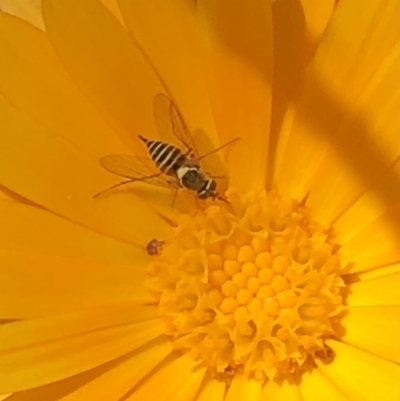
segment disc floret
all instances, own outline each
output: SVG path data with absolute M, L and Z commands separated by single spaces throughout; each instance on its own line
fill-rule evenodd
M 318 359 L 332 359 L 332 351 L 326 343 L 328 339 L 339 337 L 341 330 L 340 322 L 345 310 L 346 287 L 342 276 L 346 270 L 341 264 L 332 230 L 321 226 L 313 220 L 309 209 L 293 200 L 283 198 L 274 192 L 243 196 L 230 189 L 228 193 L 229 205 L 212 204 L 194 216 L 181 216 L 174 240 L 166 242 L 161 255 L 154 259 L 149 268 L 149 287 L 166 323 L 166 332 L 176 349 L 191 356 L 208 368 L 211 373 L 220 377 L 230 377 L 236 373 L 243 373 L 261 381 L 294 377 L 313 366 Z

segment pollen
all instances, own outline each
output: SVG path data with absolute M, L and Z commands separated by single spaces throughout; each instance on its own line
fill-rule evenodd
M 323 227 L 312 218 L 312 211 L 297 201 L 283 198 L 274 192 L 242 196 L 232 189 L 226 194 L 230 203 L 221 205 L 211 202 L 193 216 L 181 215 L 173 240 L 166 240 L 161 253 L 153 257 L 148 269 L 149 289 L 165 322 L 165 332 L 176 350 L 193 358 L 212 375 L 221 379 L 230 380 L 236 374 L 246 375 L 259 381 L 299 379 L 302 373 L 315 367 L 320 362 L 329 363 L 334 357 L 326 341 L 340 338 L 343 332 L 341 321 L 346 311 L 346 284 L 342 277 L 349 269 L 340 262 L 340 248 L 330 227 Z

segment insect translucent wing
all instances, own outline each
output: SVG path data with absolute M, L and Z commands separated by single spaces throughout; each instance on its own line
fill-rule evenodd
M 189 149 L 195 152 L 195 146 L 191 136 L 182 116 L 173 102 L 169 97 L 164 94 L 160 93 L 154 97 L 154 116 L 159 133 L 162 140 L 169 143 L 177 144 L 181 149 L 183 145 L 185 151 Z
M 142 181 L 164 187 L 170 188 L 171 186 L 163 177 L 162 173 L 147 166 L 144 160 L 138 157 L 130 155 L 106 155 L 100 159 L 100 163 L 104 169 L 118 176 L 132 179 L 132 182 L 138 181 Z

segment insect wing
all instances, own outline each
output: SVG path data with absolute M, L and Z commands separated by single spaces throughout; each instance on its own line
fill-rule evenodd
M 113 174 L 127 178 L 132 179 L 132 182 L 139 181 L 143 181 L 147 183 L 169 188 L 172 186 L 166 181 L 161 172 L 153 169 L 146 165 L 146 160 L 132 155 L 119 155 L 106 155 L 100 159 L 100 163 L 104 169 Z
M 168 143 L 174 143 L 178 145 L 182 149 L 182 145 L 186 149 L 195 152 L 195 145 L 183 118 L 176 106 L 170 98 L 164 94 L 160 93 L 154 97 L 154 116 L 159 133 L 162 140 Z

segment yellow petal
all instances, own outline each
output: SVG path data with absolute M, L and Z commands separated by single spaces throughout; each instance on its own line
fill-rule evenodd
M 215 142 L 216 136 L 214 122 L 211 113 L 207 90 L 204 84 L 204 60 L 202 56 L 197 15 L 187 2 L 182 1 L 166 0 L 151 2 L 119 0 L 122 12 L 128 28 L 165 84 L 184 116 L 188 126 L 193 129 L 203 129 Z
M 148 257 L 143 250 L 108 238 L 69 222 L 43 210 L 15 202 L 1 201 L 0 206 L 0 218 L 3 224 L 0 236 L 2 268 L 0 274 L 1 278 L 0 305 L 0 317 L 12 319 L 41 316 L 66 312 L 80 309 L 84 306 L 97 305 L 111 300 L 126 299 L 136 300 L 141 304 L 149 296 L 143 285 L 145 277 L 143 269 L 148 262 Z M 55 267 L 62 280 L 54 280 Z M 39 231 L 31 229 L 34 227 L 42 227 Z
M 226 0 L 221 1 L 207 0 L 199 0 L 197 4 L 202 26 L 206 48 L 206 69 L 208 76 L 208 89 L 216 126 L 222 143 L 239 136 L 242 140 L 234 146 L 228 161 L 230 175 L 233 185 L 247 190 L 264 188 L 267 174 L 268 156 L 268 137 L 270 122 L 272 68 L 272 32 L 270 3 L 262 0 L 249 2 Z
M 61 65 L 45 34 L 28 24 L 3 13 L 0 13 L 0 57 L 2 61 L 0 65 L 0 92 L 18 109 L 49 129 L 55 130 L 64 138 L 96 161 L 106 153 L 127 153 L 128 150 L 78 89 Z
M 261 385 L 258 381 L 250 380 L 246 377 L 239 376 L 235 376 L 233 379 L 226 396 L 225 401 L 241 401 L 245 399 L 249 399 L 253 401 L 261 401 Z
M 391 54 L 398 41 L 398 22 L 399 4 L 397 0 L 390 0 L 383 2 L 376 0 L 360 1 L 340 1 L 330 22 L 307 77 L 302 95 L 297 106 L 297 112 L 292 124 L 288 124 L 277 149 L 277 162 L 275 180 L 283 191 L 300 198 L 306 195 L 310 188 L 314 177 L 328 151 L 334 150 L 339 157 L 343 157 L 350 165 L 348 170 L 358 173 L 363 170 L 358 158 L 352 159 L 354 150 L 349 155 L 349 148 L 355 149 L 345 142 L 358 143 L 375 147 L 375 140 L 379 141 L 382 134 L 379 130 L 374 136 L 367 136 L 363 120 L 355 120 L 358 124 L 350 138 L 344 135 L 348 128 L 340 135 L 341 127 L 348 119 L 359 105 L 358 98 L 379 69 Z M 374 162 L 380 153 L 375 149 Z M 388 164 L 394 159 L 384 160 Z M 384 151 L 391 152 L 391 148 Z
M 39 317 L 66 313 L 121 300 L 128 300 L 133 303 L 144 304 L 146 300 L 151 300 L 144 284 L 147 277 L 144 271 L 145 262 L 142 256 L 142 263 L 135 259 L 128 265 L 94 263 L 68 257 L 63 257 L 27 252 L 4 250 L 0 249 L 0 258 L 2 265 L 0 272 L 0 317 L 7 319 L 18 319 Z M 55 274 L 59 275 L 60 279 L 55 280 Z M 48 232 L 49 236 L 54 235 Z
M 301 0 L 304 21 L 306 29 L 307 35 L 307 39 L 311 42 L 310 45 L 316 46 L 321 38 L 328 24 L 334 10 L 335 6 L 336 0 L 325 0 L 316 2 L 312 0 Z
M 98 163 L 82 155 L 76 148 L 52 132 L 40 126 L 0 99 L 0 116 L 4 129 L 0 139 L 0 157 L 1 163 L 0 180 L 6 187 L 40 205 L 85 226 L 119 239 L 144 245 L 154 237 L 162 237 L 168 227 L 164 221 L 142 201 L 136 197 L 125 194 L 118 194 L 102 199 L 93 199 L 93 195 L 100 189 L 110 185 Z
M 367 191 L 374 192 L 375 204 L 379 199 L 381 204 L 392 205 L 395 197 L 399 198 L 395 191 L 389 191 L 388 187 L 393 187 L 400 183 L 400 167 L 391 165 L 400 156 L 400 138 L 399 134 L 400 118 L 398 111 L 400 107 L 400 88 L 392 83 L 397 80 L 400 67 L 400 40 L 397 45 L 376 71 L 370 82 L 357 99 L 357 104 L 339 128 L 336 135 L 337 142 L 332 145 L 338 149 L 333 152 L 328 152 L 321 165 L 311 186 L 307 203 L 313 210 L 320 220 L 329 223 L 345 212 L 357 199 Z M 375 191 L 371 191 L 371 185 L 375 186 Z M 376 184 L 377 180 L 386 182 Z M 381 187 L 386 184 L 386 188 Z
M 42 7 L 48 37 L 63 65 L 82 91 L 102 115 L 113 130 L 134 150 L 143 151 L 143 147 L 136 137 L 141 133 L 151 137 L 156 136 L 152 105 L 155 94 L 163 89 L 162 85 L 126 31 L 110 12 L 96 0 L 43 0 Z
M 171 397 L 174 401 L 198 401 L 197 395 L 202 385 L 205 376 L 207 372 L 205 368 L 201 369 L 197 369 L 192 372 L 188 378 L 180 387 Z
M 359 281 L 363 282 L 364 281 L 370 280 L 393 274 L 394 273 L 398 273 L 400 270 L 400 263 L 393 263 L 395 264 L 390 264 L 386 266 L 383 266 L 375 268 L 358 273 L 350 274 L 346 276 L 349 283 L 356 283 Z
M 320 365 L 319 368 L 322 372 L 348 399 L 353 400 L 373 401 L 381 399 L 386 401 L 394 401 L 399 399 L 400 395 L 400 380 L 399 382 L 400 368 L 398 365 L 344 343 L 338 342 L 333 342 L 330 344 L 335 351 L 336 355 L 335 359 L 331 364 L 325 365 Z
M 172 352 L 170 342 L 163 341 L 131 357 L 117 366 L 95 379 L 89 382 L 70 394 L 62 398 L 62 401 L 86 401 L 90 400 L 103 401 L 117 400 L 124 397 L 139 382 L 147 377 L 151 376 L 151 371 L 161 363 L 163 359 L 167 357 Z
M 2 223 L 2 230 L 0 230 L 0 245 L 5 250 L 34 253 L 57 256 L 95 263 L 104 264 L 129 265 L 134 261 L 138 266 L 146 264 L 147 259 L 144 250 L 110 238 L 72 223 L 42 209 L 15 202 L 6 202 L 0 201 L 0 219 Z M 40 227 L 40 230 L 34 230 L 33 227 Z
M 284 383 L 278 385 L 276 382 L 267 382 L 263 389 L 261 400 L 264 401 L 284 401 L 288 400 L 293 401 L 303 401 L 301 397 L 299 386 L 297 384 L 291 383 L 291 384 L 286 381 L 282 382 Z
M 397 264 L 398 271 L 394 273 L 381 276 L 370 279 L 365 279 L 361 273 L 360 277 L 360 281 L 351 284 L 351 292 L 347 300 L 347 302 L 350 307 L 388 305 L 400 305 L 400 295 L 399 291 L 400 275 L 400 265 Z
M 149 66 L 125 30 L 109 11 L 96 0 L 88 0 L 83 2 L 78 0 L 43 0 L 43 14 L 48 36 L 62 63 L 78 86 L 102 115 L 110 126 L 132 149 L 143 148 L 137 139 L 137 134 L 141 133 L 151 137 L 155 135 L 155 127 L 152 107 L 154 95 L 162 90 L 162 85 Z
M 357 234 L 353 238 L 343 245 L 340 251 L 343 262 L 353 264 L 351 272 L 357 272 L 395 263 L 400 260 L 399 233 L 397 224 L 400 218 L 400 202 L 396 205 L 389 209 Z
M 44 400 L 60 400 L 64 397 L 90 383 L 102 375 L 107 374 L 107 372 L 117 367 L 118 365 L 132 356 L 130 353 L 90 370 L 71 377 L 42 386 L 19 392 L 13 394 L 12 397 L 9 401 L 21 401 Z
M 158 370 L 152 375 L 148 376 L 147 380 L 130 392 L 129 397 L 126 397 L 126 401 L 140 401 L 154 398 L 155 391 L 157 391 L 157 400 L 162 401 L 173 400 L 176 393 L 187 382 L 194 371 L 196 363 L 193 359 L 185 356 L 171 355 L 171 357 L 167 359 L 160 365 Z M 154 389 L 159 389 L 163 391 L 160 392 Z
M 116 18 L 123 26 L 124 22 L 121 13 L 121 11 L 118 4 L 118 0 L 100 0 L 103 5 L 107 7 L 107 8 Z
M 269 146 L 268 186 L 271 187 L 275 168 L 275 157 L 276 147 L 280 139 L 283 120 L 285 115 L 293 109 L 293 102 L 297 96 L 303 80 L 306 67 L 310 60 L 310 54 L 308 40 L 306 33 L 304 15 L 302 11 L 300 2 L 296 1 L 277 1 L 272 3 L 273 49 L 273 72 L 272 91 L 271 120 Z
M 14 202 L 23 204 L 29 206 L 37 207 L 37 205 L 27 199 L 5 187 L 1 185 L 0 186 L 0 200 L 2 201 L 4 200 L 10 202 Z M 1 99 L 1 94 L 0 97 Z
M 330 18 L 335 4 L 335 0 L 325 0 L 316 2 L 312 0 L 302 0 L 301 2 L 295 1 L 278 1 L 272 2 L 273 46 L 273 63 L 272 102 L 269 150 L 268 186 L 272 185 L 275 167 L 275 156 L 278 141 L 282 142 L 281 131 L 285 114 L 287 121 L 293 112 L 294 103 L 303 82 L 305 71 L 313 56 L 321 36 Z
M 310 372 L 303 375 L 300 387 L 301 395 L 303 400 L 312 401 L 319 401 L 323 399 L 325 401 L 350 401 L 334 384 L 318 370 L 315 369 Z
M 44 30 L 44 25 L 43 18 L 41 14 L 41 0 L 0 0 L 0 8 L 1 10 L 14 15 L 29 22 L 34 25 Z M 116 0 L 100 0 L 114 15 L 122 24 L 122 19 L 120 11 Z
M 24 390 L 63 379 L 93 368 L 127 353 L 143 345 L 160 335 L 164 328 L 164 323 L 154 318 L 157 310 L 147 307 L 138 307 L 128 303 L 121 303 L 77 313 L 34 320 L 25 320 L 1 326 L 0 333 L 0 351 L 2 363 L 0 367 L 0 392 L 11 392 Z
M 343 340 L 352 345 L 393 362 L 400 363 L 400 321 L 399 317 L 400 309 L 400 305 L 392 306 L 366 306 L 350 307 L 349 312 L 343 320 L 343 324 L 346 329 L 346 333 Z M 398 293 L 396 303 L 400 304 L 399 295 Z
M 31 24 L 43 30 L 44 30 L 44 24 L 40 6 L 40 0 L 0 0 L 0 10 L 18 17 L 25 20 Z
M 0 186 L 0 200 L 13 201 L 14 199 L 10 196 L 10 192 L 12 191 L 8 191 L 5 187 Z
M 226 384 L 222 381 L 216 380 L 209 380 L 205 385 L 200 394 L 199 393 L 198 401 L 225 401 Z
M 120 393 L 124 395 L 135 383 L 139 381 L 151 371 L 171 350 L 169 344 L 161 339 L 153 341 L 151 347 L 144 347 L 90 370 L 68 378 L 49 384 L 28 390 L 15 393 L 10 401 L 57 400 L 86 400 L 92 398 L 83 398 L 87 395 L 96 395 L 95 399 L 108 401 Z
M 370 189 L 366 192 L 339 217 L 334 223 L 335 230 L 340 238 L 341 243 L 345 243 L 353 238 L 375 220 L 381 216 L 391 207 L 400 201 L 397 191 L 392 190 L 398 185 L 400 174 L 400 157 L 377 181 Z

